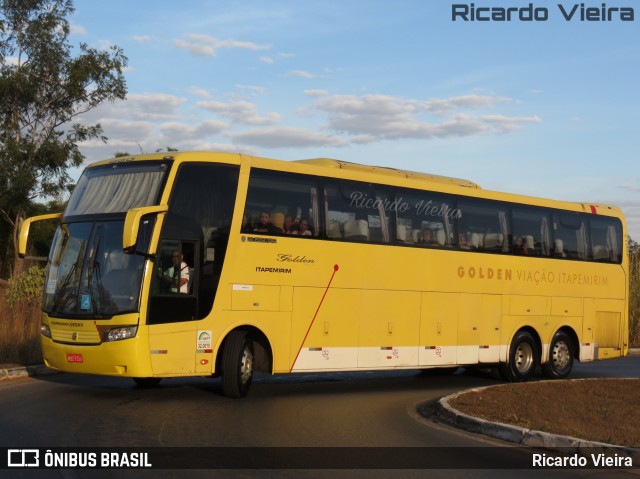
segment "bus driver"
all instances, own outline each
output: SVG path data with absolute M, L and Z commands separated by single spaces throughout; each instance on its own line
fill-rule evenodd
M 187 294 L 189 293 L 190 273 L 190 269 L 186 262 L 183 261 L 183 256 L 181 252 L 175 249 L 172 253 L 172 261 L 173 265 L 164 272 L 163 278 L 170 286 L 170 293 L 178 293 Z

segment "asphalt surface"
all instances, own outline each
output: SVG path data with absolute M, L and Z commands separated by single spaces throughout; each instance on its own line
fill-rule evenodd
M 418 407 L 418 413 L 431 419 L 436 419 L 444 423 L 459 429 L 508 442 L 526 446 L 560 450 L 564 453 L 579 453 L 581 449 L 587 448 L 591 452 L 596 451 L 607 454 L 616 454 L 631 457 L 635 467 L 640 466 L 640 449 L 630 448 L 548 433 L 500 423 L 495 423 L 467 415 L 457 410 L 450 405 L 450 401 L 455 397 L 468 391 L 461 391 L 452 395 L 444 397 L 435 403 L 431 402 L 423 404 Z M 37 366 L 0 368 L 0 380 L 8 380 L 31 376 L 42 376 L 58 373 L 41 365 Z M 640 349 L 634 349 L 630 351 L 630 355 L 640 355 Z

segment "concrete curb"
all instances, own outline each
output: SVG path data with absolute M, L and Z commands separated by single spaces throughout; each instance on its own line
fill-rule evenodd
M 501 423 L 492 422 L 465 414 L 452 407 L 448 402 L 465 393 L 480 391 L 501 385 L 495 385 L 462 391 L 442 398 L 435 405 L 435 411 L 437 419 L 451 426 L 470 432 L 484 435 L 508 442 L 531 447 L 560 450 L 564 453 L 584 455 L 595 453 L 603 453 L 607 455 L 617 454 L 621 456 L 631 457 L 635 467 L 640 467 L 640 449 L 632 448 L 585 440 L 568 436 L 563 436 Z

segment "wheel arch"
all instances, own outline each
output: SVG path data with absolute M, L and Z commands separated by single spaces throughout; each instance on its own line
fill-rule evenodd
M 216 354 L 215 375 L 219 375 L 221 372 L 223 354 L 229 335 L 234 331 L 243 331 L 247 332 L 253 343 L 254 362 L 254 368 L 256 371 L 272 373 L 273 355 L 271 345 L 269 340 L 262 330 L 252 325 L 241 325 L 226 331 L 224 338 L 221 342 Z
M 571 346 L 574 358 L 580 362 L 580 344 L 578 336 L 573 327 L 565 325 L 558 328 L 553 334 L 550 340 L 550 344 L 552 342 L 554 337 L 559 333 L 563 333 L 567 335 L 571 342 Z M 547 358 L 543 358 L 544 362 L 548 361 L 548 356 Z
M 535 328 L 529 325 L 524 325 L 515 330 L 510 339 L 509 344 L 509 348 L 513 341 L 520 332 L 528 332 L 533 338 L 535 342 L 537 350 L 536 352 L 540 357 L 541 360 L 542 350 L 542 341 L 539 334 Z

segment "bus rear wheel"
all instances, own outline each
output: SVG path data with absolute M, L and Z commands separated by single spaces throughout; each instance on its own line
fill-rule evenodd
M 525 331 L 520 331 L 514 338 L 511 344 L 507 363 L 500 366 L 500 374 L 506 380 L 512 382 L 519 382 L 528 380 L 534 374 L 539 362 L 536 342 L 532 335 Z
M 239 398 L 245 397 L 250 388 L 253 376 L 254 368 L 254 361 L 253 342 L 246 331 L 237 330 L 230 333 L 225 343 L 222 361 L 222 384 L 223 394 L 228 397 Z
M 568 376 L 572 369 L 574 358 L 573 345 L 571 340 L 567 334 L 563 332 L 557 332 L 553 338 L 550 347 L 549 356 L 547 362 L 542 365 L 542 371 L 547 378 L 554 379 L 561 379 Z

